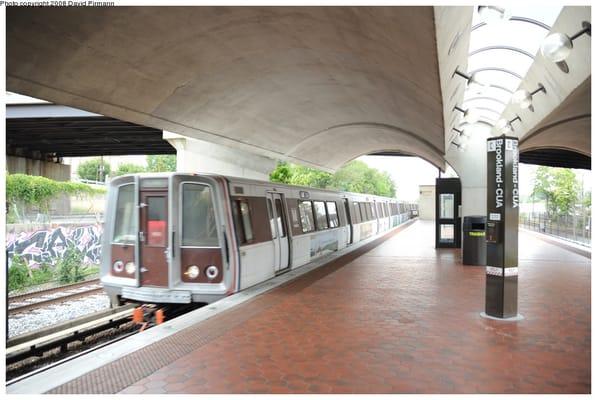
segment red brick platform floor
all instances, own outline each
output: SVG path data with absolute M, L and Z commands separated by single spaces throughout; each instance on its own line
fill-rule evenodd
M 590 260 L 521 232 L 520 236 L 519 311 L 525 319 L 518 322 L 493 321 L 478 316 L 484 308 L 485 268 L 462 266 L 458 251 L 433 249 L 433 223 L 420 221 L 372 250 L 344 265 L 325 267 L 301 278 L 201 324 L 203 330 L 224 329 L 181 357 L 126 388 L 121 393 L 590 393 Z M 237 322 L 232 320 L 248 313 L 253 316 Z

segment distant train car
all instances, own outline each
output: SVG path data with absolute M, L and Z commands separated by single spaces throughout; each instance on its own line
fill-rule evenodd
M 393 229 L 413 217 L 408 205 L 391 198 L 318 189 L 207 174 L 164 173 L 127 175 L 113 179 L 109 185 L 102 253 L 101 280 L 113 306 L 129 300 L 156 303 L 209 303 L 267 280 L 281 273 L 300 267 L 325 255 Z

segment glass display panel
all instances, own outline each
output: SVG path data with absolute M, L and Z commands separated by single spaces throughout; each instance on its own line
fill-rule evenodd
M 454 193 L 440 193 L 440 219 L 454 219 Z
M 452 224 L 441 224 L 440 227 L 440 239 L 439 239 L 441 243 L 452 243 L 455 241 L 454 230 L 454 225 Z

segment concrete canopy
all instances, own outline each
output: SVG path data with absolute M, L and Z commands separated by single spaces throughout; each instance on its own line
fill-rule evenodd
M 378 151 L 401 151 L 418 155 L 444 170 L 445 143 L 433 7 L 182 7 L 22 8 L 7 8 L 7 88 L 12 91 L 196 138 L 243 149 L 273 158 L 281 158 L 331 170 L 360 155 Z

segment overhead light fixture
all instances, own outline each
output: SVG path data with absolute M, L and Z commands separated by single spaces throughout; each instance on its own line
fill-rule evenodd
M 478 72 L 471 75 L 466 74 L 456 69 L 453 75 L 457 75 L 466 79 L 467 81 L 467 86 L 473 93 L 478 94 L 482 94 L 491 86 L 487 83 L 486 83 L 479 79 Z
M 509 20 L 511 16 L 510 12 L 507 8 L 496 6 L 478 6 L 477 11 L 479 14 L 480 19 L 488 25 L 492 25 L 499 24 L 505 22 Z
M 516 121 L 521 121 L 521 118 L 517 115 L 514 119 L 510 120 L 504 119 L 506 118 L 500 118 L 496 123 L 494 127 L 503 134 L 509 134 L 513 133 L 513 128 L 512 123 Z
M 515 92 L 512 96 L 512 102 L 520 107 L 520 108 L 525 109 L 531 107 L 532 103 L 532 98 L 536 93 L 540 92 L 547 93 L 545 88 L 540 82 L 538 88 L 532 92 L 530 92 L 525 89 L 521 89 Z
M 480 118 L 480 114 L 477 110 L 473 108 L 469 108 L 465 110 L 455 105 L 454 109 L 459 111 L 463 113 L 464 117 L 464 121 L 469 124 L 473 124 L 477 122 Z
M 460 136 L 463 136 L 469 138 L 472 136 L 472 132 L 471 131 L 473 127 L 474 126 L 469 124 L 465 124 L 461 126 L 461 129 L 453 128 L 451 129 L 453 130 L 458 133 L 459 133 Z
M 591 24 L 586 21 L 582 21 L 582 27 L 583 29 L 570 37 L 565 34 L 557 32 L 549 35 L 543 40 L 541 47 L 541 52 L 545 58 L 555 63 L 564 61 L 571 53 L 573 46 L 573 41 L 584 34 L 591 36 Z
M 463 152 L 466 150 L 467 146 L 467 144 L 465 143 L 457 143 L 453 141 L 450 143 L 456 147 L 458 151 Z

